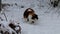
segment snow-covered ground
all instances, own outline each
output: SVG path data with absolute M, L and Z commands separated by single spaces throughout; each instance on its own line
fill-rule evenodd
M 58 7 L 54 8 L 50 6 L 49 5 L 49 1 L 47 0 L 2 0 L 2 4 L 3 3 L 13 4 L 13 6 L 5 7 L 5 9 L 1 11 L 5 12 L 5 13 L 7 17 L 7 19 L 8 21 L 13 20 L 19 22 L 21 26 L 22 30 L 22 34 L 60 34 L 60 8 Z M 25 10 L 25 9 L 29 8 L 29 7 L 34 9 L 36 14 L 37 14 L 39 18 L 38 21 L 35 22 L 35 24 L 31 24 L 24 22 L 23 18 L 23 14 Z M 5 19 L 3 15 L 2 16 L 2 17 L 4 20 L 5 22 Z M 21 8 L 21 6 L 24 6 L 24 8 Z M 17 6 L 14 4 L 17 3 Z M 1 20 L 1 22 L 2 22 L 2 21 Z M 6 24 L 5 23 L 5 25 L 6 25 Z

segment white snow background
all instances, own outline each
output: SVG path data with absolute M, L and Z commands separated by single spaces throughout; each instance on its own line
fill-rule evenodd
M 4 11 L 7 17 L 8 21 L 11 20 L 12 20 L 16 21 L 20 23 L 22 29 L 22 33 L 20 34 L 60 34 L 60 6 L 59 6 L 55 8 L 53 8 L 53 7 L 49 5 L 49 0 L 2 0 L 2 4 L 3 3 L 13 4 L 13 6 L 5 7 L 6 8 L 2 10 L 3 13 Z M 38 21 L 35 22 L 35 24 L 31 24 L 24 22 L 23 18 L 23 14 L 26 9 L 29 8 L 29 7 L 34 9 L 35 13 L 37 14 L 39 18 Z M 5 20 L 3 21 L 4 25 L 5 25 L 9 24 L 5 22 L 8 22 L 6 21 L 4 16 L 2 14 L 1 17 Z M 24 6 L 24 8 L 21 8 L 21 6 Z M 17 3 L 17 6 L 14 4 Z M 1 20 L 0 22 L 2 22 Z

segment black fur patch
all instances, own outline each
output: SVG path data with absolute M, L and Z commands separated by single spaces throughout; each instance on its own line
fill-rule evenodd
M 39 15 L 35 14 L 32 16 L 32 19 L 35 19 L 33 20 L 37 19 L 38 21 L 38 16 Z

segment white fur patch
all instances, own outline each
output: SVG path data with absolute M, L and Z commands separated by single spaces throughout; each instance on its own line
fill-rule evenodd
M 33 15 L 29 15 L 28 18 L 30 23 L 35 20 L 32 19 L 31 20 L 32 16 Z
M 27 10 L 30 11 L 31 11 L 31 9 Z

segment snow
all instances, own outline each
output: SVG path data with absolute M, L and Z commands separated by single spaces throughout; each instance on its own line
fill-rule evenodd
M 13 20 L 19 22 L 17 23 L 21 23 L 18 25 L 20 25 L 22 29 L 22 33 L 20 34 L 60 34 L 60 16 L 59 11 L 60 13 L 60 8 L 58 7 L 54 8 L 48 5 L 49 4 L 49 0 L 48 1 L 46 0 L 2 0 L 3 3 L 6 3 L 13 4 L 13 6 L 8 6 L 10 7 L 6 8 L 3 10 L 1 11 L 5 12 L 5 13 L 7 17 L 8 21 L 7 23 L 3 15 L 1 17 L 4 19 L 3 24 L 6 25 L 8 24 L 10 20 Z M 35 13 L 37 14 L 39 18 L 38 21 L 35 22 L 35 24 L 29 24 L 28 22 L 26 23 L 23 18 L 23 14 L 25 10 L 25 9 L 29 8 L 29 7 L 34 9 Z M 21 8 L 21 6 L 24 6 L 24 8 Z M 17 6 L 14 4 L 17 3 Z M 2 22 L 2 21 L 1 20 L 1 22 Z M 10 30 L 11 30 L 11 29 L 10 28 Z

